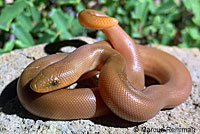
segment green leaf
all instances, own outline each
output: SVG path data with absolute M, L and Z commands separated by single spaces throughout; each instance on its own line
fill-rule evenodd
M 106 3 L 107 0 L 101 0 L 102 5 L 103 4 L 107 4 Z
M 200 33 L 197 27 L 187 27 L 186 29 L 188 34 L 192 37 L 192 39 L 196 40 L 200 40 Z
M 134 9 L 136 4 L 135 5 L 136 1 L 130 0 L 128 0 L 128 2 L 127 0 L 124 6 L 124 7 L 126 11 L 130 11 Z
M 158 30 L 159 29 L 155 26 L 151 25 L 144 28 L 144 35 L 147 36 L 151 33 L 156 33 Z
M 193 19 L 192 17 L 193 22 L 199 26 L 200 26 L 200 0 L 192 0 L 194 1 L 190 3 L 192 3 L 191 7 L 192 5 L 192 11 L 194 15 Z
M 172 23 L 169 23 L 165 22 L 164 24 L 160 25 L 160 28 L 159 33 L 163 35 L 167 35 L 171 37 L 174 36 L 174 35 L 176 31 Z
M 61 35 L 64 39 L 68 39 L 73 36 L 68 32 L 69 18 L 67 18 L 65 14 L 59 9 L 52 9 L 52 13 L 51 17 L 53 21 L 54 25 L 58 31 L 60 31 Z
M 0 47 L 0 55 L 4 53 L 4 52 Z
M 16 19 L 18 22 L 23 28 L 24 29 L 28 31 L 29 32 L 33 27 L 31 20 L 31 18 L 23 13 L 19 15 L 19 17 L 18 15 Z
M 28 46 L 21 41 L 20 40 L 16 40 L 15 43 L 16 48 L 27 48 Z
M 131 22 L 130 24 L 130 28 L 131 32 L 130 30 L 131 36 L 132 37 L 133 37 L 137 34 L 134 33 L 139 33 L 138 28 L 140 24 L 141 23 L 135 23 Z M 140 34 L 140 36 L 141 36 L 141 35 Z M 137 37 L 138 37 L 138 36 L 137 35 Z
M 54 42 L 58 35 L 57 34 L 53 34 L 45 33 L 44 34 L 43 33 L 41 37 L 38 41 L 37 44 L 47 43 L 52 42 Z
M 125 15 L 125 16 L 122 17 L 123 23 L 127 25 L 130 25 L 130 21 L 129 17 Z
M 188 0 L 182 0 L 183 4 L 186 8 L 187 10 L 191 10 L 192 6 L 191 7 L 192 3 L 192 2 Z
M 76 4 L 80 3 L 80 0 L 60 0 L 56 2 L 60 5 L 67 5 Z
M 121 15 L 125 15 L 126 13 L 123 8 L 119 7 L 117 9 L 117 13 Z
M 148 44 L 160 44 L 160 40 L 159 42 L 156 38 L 149 37 L 147 40 Z
M 79 3 L 76 7 L 76 11 L 79 12 L 83 10 L 84 8 L 85 10 L 85 7 L 83 3 Z
M 42 18 L 42 24 L 45 26 L 43 27 L 48 29 L 50 25 L 50 24 L 47 18 L 43 17 L 45 18 Z
M 117 10 L 117 5 L 115 1 L 114 3 L 110 1 L 108 0 L 106 5 L 110 7 L 106 9 L 106 14 L 109 16 L 114 16 L 115 12 L 116 8 Z M 111 4 L 109 3 L 111 2 Z
M 66 31 L 61 33 L 61 37 L 65 39 L 68 39 L 72 37 L 71 33 L 67 30 Z
M 174 11 L 175 8 L 176 10 L 176 6 L 177 6 L 175 2 L 172 0 L 165 0 L 157 10 L 156 13 L 159 14 L 166 14 Z
M 200 46 L 200 40 L 198 40 L 194 42 L 192 47 L 196 47 L 199 48 Z
M 161 17 L 160 16 L 156 16 L 153 20 L 153 24 L 154 26 L 159 25 L 162 21 Z
M 162 45 L 166 45 L 171 41 L 171 37 L 168 35 L 163 35 L 161 39 L 161 43 Z
M 12 24 L 12 33 L 22 42 L 28 47 L 34 45 L 34 42 L 32 37 L 30 33 L 29 32 L 28 33 L 26 29 L 25 31 L 21 25 Z
M 2 48 L 3 52 L 7 52 L 11 51 L 14 47 L 14 40 L 11 40 L 7 42 L 6 43 L 3 48 L 3 50 Z
M 193 45 L 193 42 L 191 38 L 188 33 L 188 29 L 186 28 L 182 30 L 181 33 L 181 37 L 182 43 L 178 45 L 181 47 L 184 47 L 189 46 L 187 47 L 191 46 L 190 47 Z
M 174 10 L 174 11 L 166 15 L 164 15 L 166 21 L 171 22 L 175 21 L 173 20 L 178 20 L 180 16 L 180 12 L 178 10 Z
M 183 43 L 182 43 L 178 45 L 178 47 L 183 48 L 189 48 L 189 46 L 187 44 Z
M 15 43 L 14 45 L 14 40 L 9 40 L 11 41 L 6 42 L 1 50 L 1 47 L 0 50 L 0 55 L 7 52 L 11 51 L 14 47 Z
M 34 0 L 34 4 L 35 6 L 39 6 L 43 4 L 48 2 L 50 0 Z
M 138 19 L 139 21 L 140 17 L 141 16 L 137 16 L 134 11 L 131 11 L 130 14 L 132 19 L 135 19 L 133 20 Z
M 157 14 L 156 10 L 157 12 L 157 8 L 159 8 L 159 4 L 154 4 L 154 1 L 150 0 L 149 3 L 149 11 L 153 14 Z
M 71 25 L 70 32 L 73 36 L 77 36 L 83 33 L 84 28 L 80 25 L 78 20 L 77 19 L 73 19 Z
M 37 23 L 40 21 L 40 13 L 37 7 L 33 6 L 31 8 L 30 6 L 31 13 L 34 21 Z
M 189 12 L 191 9 L 194 15 L 194 18 L 193 16 L 192 20 L 196 25 L 200 26 L 200 10 L 199 12 L 200 6 L 200 1 L 198 0 L 193 0 L 192 2 L 188 0 L 182 0 L 184 5 Z
M 149 2 L 146 0 L 142 0 L 144 1 L 140 1 L 137 3 L 136 4 L 135 14 L 134 15 L 136 19 L 137 17 L 140 21 L 142 26 L 144 26 L 146 22 L 148 11 L 149 13 L 149 7 L 148 9 Z
M 24 0 L 19 0 L 13 3 L 15 4 L 12 5 L 6 5 L 6 6 L 2 11 L 0 17 L 0 29 L 6 30 L 7 31 L 9 30 L 9 26 L 13 19 L 21 13 L 27 5 L 27 2 Z
M 0 0 L 0 7 L 4 6 L 3 5 L 3 0 Z
M 32 32 L 38 34 L 36 33 L 40 32 L 44 31 L 45 28 L 43 22 L 41 21 L 39 21 L 34 27 L 32 30 Z
M 141 34 L 138 32 L 136 32 L 132 34 L 132 37 L 135 38 L 141 38 Z

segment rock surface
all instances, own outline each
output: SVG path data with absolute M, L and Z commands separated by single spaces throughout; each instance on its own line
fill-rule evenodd
M 197 49 L 191 49 L 187 50 L 174 47 L 169 47 L 154 45 L 152 46 L 167 52 L 175 56 L 184 63 L 189 70 L 191 74 L 193 82 L 193 87 L 192 92 L 189 98 L 184 103 L 173 109 L 160 111 L 154 118 L 142 123 L 131 123 L 120 119 L 113 114 L 106 116 L 93 119 L 76 120 L 66 121 L 57 121 L 44 119 L 36 117 L 25 110 L 21 105 L 16 95 L 16 90 L 17 80 L 24 68 L 30 63 L 39 58 L 51 53 L 52 47 L 59 51 L 59 46 L 66 45 L 70 45 L 74 46 L 74 44 L 78 45 L 84 42 L 76 40 L 72 40 L 57 44 L 43 45 L 39 45 L 25 49 L 21 50 L 16 50 L 6 54 L 0 55 L 0 133 L 8 134 L 13 133 L 62 133 L 70 134 L 79 133 L 91 133 L 95 134 L 102 133 L 125 133 L 130 134 L 136 132 L 140 133 L 147 132 L 156 133 L 154 132 L 162 133 L 160 132 L 175 133 L 187 132 L 190 133 L 200 133 L 200 68 L 200 51 Z M 94 42 L 94 40 L 90 38 L 85 38 L 81 37 L 77 38 L 90 43 Z M 70 51 L 74 50 L 74 47 L 65 47 L 62 51 Z

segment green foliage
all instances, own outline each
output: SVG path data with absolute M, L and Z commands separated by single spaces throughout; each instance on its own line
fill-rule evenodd
M 7 31 L 9 30 L 9 26 L 12 20 L 19 15 L 21 14 L 19 13 L 23 13 L 22 12 L 27 5 L 27 2 L 26 1 L 18 0 L 20 1 L 16 1 L 13 5 L 7 5 L 2 11 L 0 18 L 0 28 Z
M 164 45 L 177 45 L 180 47 L 200 47 L 199 37 L 200 35 L 199 29 L 200 29 L 199 25 L 200 21 L 199 19 L 200 15 L 200 0 L 193 0 L 189 1 L 187 0 L 183 0 L 183 2 L 179 1 L 171 0 L 161 0 L 163 1 L 155 0 L 140 0 L 136 1 L 132 0 L 125 1 L 119 1 L 114 4 L 109 1 L 105 1 L 106 7 L 110 7 L 107 10 L 108 14 L 116 17 L 120 21 L 120 25 L 134 38 L 140 39 L 141 43 L 147 44 L 150 43 L 156 43 Z
M 5 4 L 3 0 L 0 0 L 0 54 L 16 48 L 25 48 L 35 44 L 48 43 L 66 39 L 76 36 L 80 36 L 84 34 L 92 35 L 92 37 L 99 36 L 104 38 L 103 34 L 99 31 L 95 32 L 90 30 L 85 31 L 83 27 L 80 26 L 77 19 L 77 13 L 86 8 L 91 8 L 101 10 L 110 16 L 112 16 L 118 19 L 121 26 L 130 36 L 140 41 L 140 43 L 145 44 L 156 43 L 164 45 L 175 45 L 188 48 L 192 47 L 196 47 L 200 48 L 200 0 L 123 0 L 100 0 L 92 3 L 85 0 L 60 0 L 56 1 L 52 0 L 49 1 L 45 0 L 17 0 L 10 4 Z

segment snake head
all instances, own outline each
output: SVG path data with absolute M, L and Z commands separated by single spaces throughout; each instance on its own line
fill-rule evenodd
M 69 76 L 71 72 L 70 70 L 64 71 L 58 71 L 60 70 L 52 67 L 49 68 L 46 68 L 43 70 L 38 74 L 34 78 L 31 82 L 30 85 L 31 89 L 36 92 L 40 93 L 44 93 L 60 89 L 65 87 L 73 83 L 70 78 Z
M 95 10 L 90 9 L 86 9 L 80 12 L 78 17 L 79 21 L 80 24 L 84 27 L 92 29 L 103 29 L 112 27 L 118 24 L 118 20 L 112 17 L 110 17 L 103 13 L 99 12 Z

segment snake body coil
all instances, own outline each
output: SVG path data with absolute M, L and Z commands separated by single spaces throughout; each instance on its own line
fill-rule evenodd
M 70 119 L 91 118 L 107 114 L 110 110 L 123 119 L 134 122 L 138 122 L 145 121 L 155 116 L 162 108 L 172 108 L 180 104 L 185 101 L 191 92 L 192 84 L 190 74 L 184 65 L 176 58 L 166 53 L 159 50 L 138 45 L 135 45 L 133 41 L 120 27 L 115 19 L 107 16 L 94 10 L 86 9 L 79 14 L 79 18 L 80 24 L 88 28 L 101 29 L 110 42 L 105 41 L 97 42 L 93 44 L 80 47 L 70 54 L 56 54 L 45 57 L 35 61 L 26 68 L 20 77 L 18 84 L 17 91 L 19 99 L 22 104 L 27 110 L 36 115 L 42 117 L 54 119 L 61 119 L 65 120 Z M 75 82 L 84 74 L 93 70 L 100 70 L 100 76 L 98 84 L 98 88 L 86 88 L 71 90 L 63 89 L 67 86 Z M 156 79 L 160 82 L 160 85 L 154 85 L 144 88 L 144 74 L 148 75 Z M 109 48 L 110 44 L 114 48 Z

